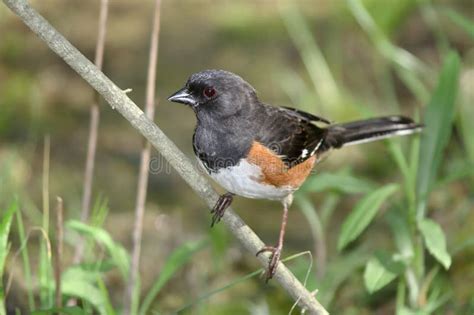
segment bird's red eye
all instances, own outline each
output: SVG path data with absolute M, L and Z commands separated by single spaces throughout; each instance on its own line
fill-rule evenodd
M 206 98 L 211 98 L 216 94 L 216 90 L 215 89 L 211 87 L 206 87 L 208 88 L 205 88 L 203 92 L 204 96 L 208 97 Z

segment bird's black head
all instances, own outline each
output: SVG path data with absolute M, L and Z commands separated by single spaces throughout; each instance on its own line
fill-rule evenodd
M 167 99 L 170 101 L 185 104 L 191 106 L 197 115 L 210 115 L 217 118 L 227 117 L 235 114 L 257 100 L 255 91 L 252 86 L 237 75 L 227 71 L 219 70 L 206 70 L 191 75 L 183 88 L 176 92 Z

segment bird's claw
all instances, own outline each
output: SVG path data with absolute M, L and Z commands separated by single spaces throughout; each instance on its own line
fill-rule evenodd
M 232 202 L 233 198 L 233 194 L 231 193 L 226 193 L 222 195 L 221 195 L 211 211 L 212 216 L 211 227 L 212 227 L 220 221 L 223 216 L 225 212 L 226 208 L 228 208 Z
M 282 248 L 282 246 L 265 246 L 256 253 L 256 257 L 257 256 L 265 252 L 271 252 L 267 269 L 265 273 L 265 281 L 267 282 L 275 275 L 278 264 L 280 260 Z

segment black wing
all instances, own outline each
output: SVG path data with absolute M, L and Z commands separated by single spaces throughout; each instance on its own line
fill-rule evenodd
M 310 121 L 322 122 L 326 124 L 331 124 L 331 122 L 326 119 L 322 117 L 311 114 L 294 108 L 282 106 L 280 109 L 287 112 L 288 114 L 293 115 L 299 118 Z
M 316 153 L 317 149 L 320 147 L 327 132 L 327 130 L 316 126 L 311 122 L 318 121 L 329 123 L 326 119 L 319 117 L 295 109 L 279 107 L 279 108 L 265 105 L 265 118 L 262 122 L 256 140 L 272 150 L 281 157 L 284 162 L 291 166 L 301 163 Z

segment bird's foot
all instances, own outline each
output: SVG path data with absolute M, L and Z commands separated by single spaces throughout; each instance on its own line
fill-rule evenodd
M 211 227 L 212 227 L 220 221 L 224 214 L 226 209 L 229 207 L 232 202 L 233 198 L 233 194 L 229 192 L 226 193 L 222 195 L 221 195 L 211 211 L 212 216 Z
M 282 245 L 279 245 L 275 247 L 273 246 L 266 246 L 264 247 L 256 253 L 256 257 L 257 256 L 265 252 L 271 252 L 269 259 L 268 267 L 265 273 L 265 281 L 268 282 L 274 275 L 276 271 L 278 264 L 279 263 L 282 250 Z

